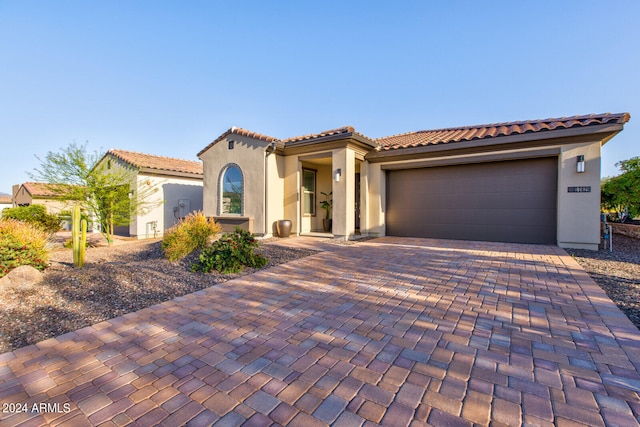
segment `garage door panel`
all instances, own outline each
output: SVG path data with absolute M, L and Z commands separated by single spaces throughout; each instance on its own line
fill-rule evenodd
M 477 240 L 534 243 L 556 243 L 557 157 L 490 163 L 389 171 L 387 175 L 387 209 L 386 218 L 387 234 L 392 235 Z

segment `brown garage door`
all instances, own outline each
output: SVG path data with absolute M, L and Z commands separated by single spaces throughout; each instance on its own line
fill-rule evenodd
M 557 167 L 558 157 L 533 159 L 387 171 L 386 235 L 452 239 L 530 243 L 556 243 Z

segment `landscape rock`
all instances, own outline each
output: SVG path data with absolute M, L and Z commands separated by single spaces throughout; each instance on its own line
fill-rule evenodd
M 28 290 L 39 284 L 43 279 L 43 273 L 31 266 L 23 265 L 12 270 L 6 275 L 0 279 L 0 290 L 10 289 L 21 290 Z

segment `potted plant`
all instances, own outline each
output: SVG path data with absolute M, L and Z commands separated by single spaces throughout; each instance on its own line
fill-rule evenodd
M 328 197 L 333 194 L 332 192 L 328 193 L 322 192 L 321 193 L 326 199 L 320 203 L 321 208 L 326 210 L 326 214 L 323 220 L 323 228 L 325 232 L 330 232 L 332 229 L 332 225 L 331 212 L 332 208 L 333 200 Z

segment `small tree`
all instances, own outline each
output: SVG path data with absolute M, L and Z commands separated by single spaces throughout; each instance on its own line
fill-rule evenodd
M 32 178 L 42 182 L 50 183 L 52 187 L 56 184 L 69 184 L 69 190 L 64 194 L 59 196 L 66 200 L 75 202 L 80 201 L 85 205 L 87 210 L 93 214 L 100 225 L 100 230 L 107 240 L 110 246 L 113 241 L 114 227 L 118 225 L 129 225 L 134 215 L 145 213 L 158 203 L 149 201 L 149 196 L 159 190 L 154 186 L 146 186 L 139 188 L 136 182 L 137 170 L 119 165 L 111 168 L 111 162 L 98 152 L 88 153 L 85 145 L 77 145 L 75 142 L 57 152 L 48 152 L 44 159 L 35 156 L 40 162 L 40 168 L 29 174 Z
M 333 199 L 328 198 L 332 195 L 332 192 L 327 193 L 323 192 L 320 193 L 325 197 L 325 200 L 320 203 L 321 208 L 325 210 L 326 212 L 325 219 L 327 220 L 331 219 L 331 215 L 333 203 Z
M 601 190 L 601 201 L 603 209 L 608 210 L 614 210 L 620 214 L 626 210 L 632 218 L 640 215 L 640 157 L 633 157 L 633 158 L 616 163 L 622 172 L 620 175 L 610 178 L 605 178 L 602 183 Z

